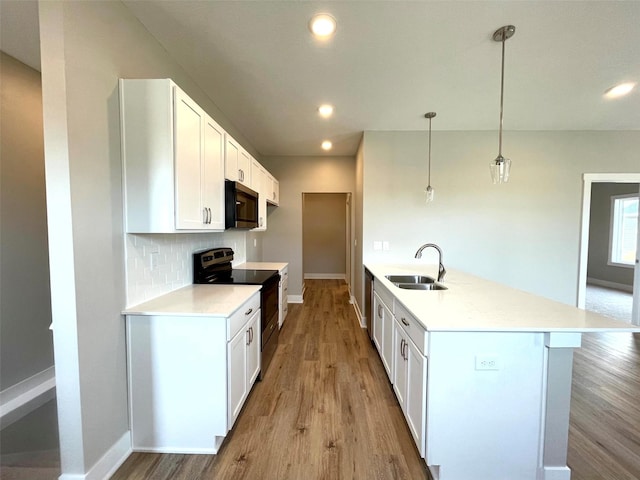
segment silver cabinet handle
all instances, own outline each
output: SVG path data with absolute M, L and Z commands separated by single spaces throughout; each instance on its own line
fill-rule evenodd
M 211 224 L 211 209 L 207 207 L 208 216 L 207 219 L 207 224 Z
M 247 340 L 246 338 L 246 343 L 247 347 L 249 344 L 250 346 L 251 340 L 250 330 L 246 330 L 246 334 Z
M 380 305 L 378 305 L 378 317 L 381 318 L 382 318 L 382 312 L 381 314 L 382 309 L 382 306 Z
M 252 313 L 253 309 L 251 307 L 249 310 L 245 312 L 245 315 L 250 315 Z
M 406 321 L 405 317 L 402 317 L 401 319 L 402 323 L 406 326 L 410 326 L 410 324 Z

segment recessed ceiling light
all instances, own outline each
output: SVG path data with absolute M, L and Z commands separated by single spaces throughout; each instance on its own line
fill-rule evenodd
M 326 140 L 322 142 L 321 146 L 323 150 L 327 150 L 327 151 L 332 149 L 332 142 L 328 140 Z
M 322 38 L 326 38 L 330 36 L 335 32 L 336 28 L 336 21 L 331 15 L 327 14 L 317 14 L 312 17 L 309 23 L 309 27 L 312 33 L 317 37 Z
M 324 118 L 329 118 L 332 114 L 334 109 L 332 105 L 328 104 L 322 104 L 318 109 L 319 114 Z
M 604 95 L 608 98 L 617 98 L 626 95 L 632 91 L 636 84 L 631 82 L 627 83 L 623 83 L 610 88 L 606 90 Z

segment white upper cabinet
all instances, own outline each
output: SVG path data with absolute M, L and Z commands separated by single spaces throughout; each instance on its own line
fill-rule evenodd
M 270 185 L 268 178 L 268 174 L 265 168 L 256 160 L 252 158 L 251 173 L 251 180 L 252 178 L 251 188 L 259 193 L 258 206 L 258 227 L 252 230 L 257 231 L 265 231 L 267 228 L 267 198 Z
M 225 131 L 214 121 L 187 95 L 169 79 L 135 80 L 120 79 L 120 88 L 122 149 L 125 214 L 125 231 L 129 233 L 173 233 L 185 230 L 224 230 L 224 196 L 223 151 Z
M 267 202 L 278 207 L 279 203 L 279 181 L 274 178 L 271 174 L 267 172 L 267 181 L 268 185 L 267 192 Z
M 224 179 L 238 181 L 250 188 L 255 184 L 261 198 L 259 215 L 263 220 L 258 230 L 266 230 L 266 202 L 274 203 L 272 198 L 274 194 L 273 177 L 258 168 L 256 180 L 252 180 L 253 157 L 227 133 L 195 102 L 170 79 L 120 79 L 121 129 L 125 227 L 125 233 L 179 233 L 185 231 L 224 231 L 225 201 Z M 272 179 L 267 182 L 265 175 Z
M 227 134 L 226 140 L 225 157 L 225 178 L 233 181 L 237 181 L 250 188 L 251 188 L 251 170 L 252 158 L 234 138 Z

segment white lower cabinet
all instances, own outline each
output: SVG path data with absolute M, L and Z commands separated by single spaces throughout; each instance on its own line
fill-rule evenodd
M 257 310 L 243 328 L 229 341 L 227 350 L 229 377 L 228 383 L 229 393 L 228 423 L 229 429 L 233 426 L 250 391 L 260 371 L 260 310 Z
M 421 456 L 425 456 L 426 404 L 427 359 L 414 343 L 400 322 L 396 319 L 394 323 L 395 351 L 395 365 L 393 387 L 406 419 L 408 425 Z
M 391 379 L 393 375 L 394 356 L 393 323 L 393 298 L 388 290 L 381 286 L 374 284 L 373 317 L 372 327 L 373 331 L 373 338 L 388 376 Z
M 132 450 L 168 453 L 216 453 L 228 432 L 232 427 L 260 371 L 260 294 L 257 292 L 229 317 L 165 315 L 126 315 L 128 381 Z
M 279 290 L 279 298 L 280 302 L 279 315 L 279 328 L 282 328 L 284 322 L 288 313 L 288 264 L 279 271 L 281 277 L 280 281 Z

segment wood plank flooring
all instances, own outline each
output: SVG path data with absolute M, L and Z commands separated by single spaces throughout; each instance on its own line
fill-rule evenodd
M 112 478 L 116 480 L 158 479 L 251 479 L 272 480 L 397 479 L 426 480 L 431 478 L 418 454 L 375 348 L 371 346 L 365 331 L 359 328 L 343 281 L 308 280 L 304 306 L 292 304 L 280 337 L 280 345 L 264 381 L 257 383 L 233 429 L 218 455 L 168 455 L 133 453 Z M 640 334 L 587 334 L 583 336 L 583 347 L 575 352 L 568 459 L 573 480 L 640 480 Z
M 290 304 L 287 319 L 280 334 L 280 344 L 264 380 L 256 384 L 235 426 L 217 455 L 168 455 L 133 453 L 112 478 L 133 480 L 140 479 L 243 479 L 279 480 L 396 479 L 417 480 L 430 478 L 414 444 L 381 362 L 365 331 L 359 327 L 353 308 L 348 302 L 348 292 L 343 280 L 308 280 L 304 305 Z
M 572 470 L 572 480 L 640 480 L 640 333 L 603 333 L 599 334 L 583 334 L 583 348 L 575 350 L 569 439 L 568 464 Z

